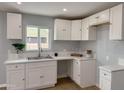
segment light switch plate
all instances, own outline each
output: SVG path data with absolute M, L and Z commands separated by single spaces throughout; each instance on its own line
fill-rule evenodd
M 120 65 L 124 65 L 124 58 L 118 58 L 118 64 Z
M 109 61 L 109 56 L 106 56 L 106 61 Z

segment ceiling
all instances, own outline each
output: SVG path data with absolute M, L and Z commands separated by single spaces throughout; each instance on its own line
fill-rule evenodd
M 26 2 L 28 3 L 24 2 L 23 3 L 19 5 L 16 3 L 12 2 L 10 3 L 8 2 L 4 3 L 6 2 L 1 2 L 0 5 L 0 11 L 14 12 L 29 13 L 27 14 L 41 15 L 54 17 L 61 18 L 70 18 L 68 19 L 82 18 L 98 12 L 111 7 L 116 5 L 120 3 L 116 2 Z M 61 10 L 64 8 L 66 8 L 68 11 L 65 12 Z

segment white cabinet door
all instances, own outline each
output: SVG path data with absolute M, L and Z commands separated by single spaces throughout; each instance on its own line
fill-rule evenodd
M 65 20 L 65 24 L 64 27 L 65 25 L 65 30 L 63 29 L 64 32 L 63 37 L 64 40 L 71 40 L 71 21 L 67 20 Z
M 22 18 L 21 14 L 9 13 L 7 13 L 7 39 L 22 39 Z
M 100 88 L 104 90 L 110 90 L 111 88 L 111 81 L 103 77 L 100 77 Z
M 78 84 L 80 84 L 80 62 L 75 60 L 73 62 L 73 80 Z
M 110 9 L 110 31 L 109 36 L 110 40 L 122 40 L 123 38 L 123 32 L 122 34 L 123 28 L 123 12 L 124 12 L 123 8 L 123 4 L 121 4 L 119 5 L 114 7 Z
M 109 18 L 109 11 L 111 10 L 108 9 L 103 11 L 99 13 L 98 12 L 98 17 L 97 24 L 101 24 L 106 23 L 110 21 Z
M 68 20 L 56 19 L 54 25 L 54 40 L 70 40 L 71 38 L 71 21 Z
M 42 79 L 44 79 L 42 81 L 44 82 L 41 82 L 43 86 L 44 85 L 55 84 L 57 81 L 57 67 L 53 66 L 48 66 L 41 68 L 41 72 L 43 75 Z
M 86 18 L 82 20 L 82 40 L 88 40 L 89 36 L 88 37 L 89 33 L 89 27 L 88 18 Z
M 95 60 L 85 60 L 87 61 L 83 60 L 85 61 L 80 61 L 81 69 L 81 85 L 85 87 L 91 86 L 96 84 L 96 64 Z
M 8 84 L 7 89 L 25 89 L 25 77 L 24 70 L 9 70 L 11 71 L 7 71 L 7 86 Z
M 72 25 L 71 36 L 71 40 L 81 40 L 81 32 L 82 34 L 81 25 L 81 20 L 72 20 Z
M 39 68 L 35 68 L 31 69 L 27 69 L 29 70 L 26 72 L 26 88 L 35 88 L 41 86 L 41 79 L 43 76 L 41 74 L 41 69 Z M 43 81 L 42 80 L 42 82 L 43 82 Z
M 48 62 L 42 62 L 40 63 L 30 63 L 26 65 L 26 88 L 30 89 L 33 88 L 37 88 L 46 86 L 53 85 L 57 82 L 57 64 L 52 63 L 54 64 L 49 63 L 48 65 Z
M 89 25 L 90 21 L 90 18 L 89 17 L 82 20 L 82 40 L 96 40 L 96 27 L 92 27 Z
M 95 14 L 89 17 L 89 25 L 92 26 L 93 26 L 105 23 L 109 22 L 109 9 L 108 9 L 106 10 L 105 10 L 101 12 Z
M 95 14 L 89 17 L 89 25 L 92 26 L 96 25 L 98 20 L 98 14 Z

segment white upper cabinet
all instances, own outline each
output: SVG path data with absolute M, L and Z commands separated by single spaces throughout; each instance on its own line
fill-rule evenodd
M 22 18 L 21 14 L 11 13 L 7 13 L 7 39 L 22 39 Z
M 123 29 L 124 31 L 124 5 L 122 4 L 119 5 L 114 7 L 113 6 L 110 10 L 110 31 L 109 36 L 110 38 L 108 39 L 113 40 L 122 40 L 124 37 L 123 35 L 124 33 Z
M 109 23 L 110 21 L 110 9 L 106 9 L 108 10 L 105 10 L 99 13 L 98 14 L 97 24 Z
M 81 21 L 83 20 L 72 20 L 72 24 L 71 35 L 71 40 L 81 40 L 81 32 L 82 34 L 81 25 Z
M 96 40 L 96 27 L 91 27 L 89 23 L 90 22 L 90 18 L 86 18 L 82 20 L 82 40 Z
M 90 26 L 97 25 L 109 22 L 109 9 L 108 9 L 106 10 L 105 10 L 96 14 L 93 15 L 89 17 L 90 19 L 90 24 L 89 22 Z
M 71 21 L 70 20 L 56 19 L 55 18 L 54 29 L 54 40 L 71 40 Z

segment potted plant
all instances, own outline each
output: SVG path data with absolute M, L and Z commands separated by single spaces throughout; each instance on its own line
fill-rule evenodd
M 11 45 L 14 46 L 16 50 L 17 54 L 19 54 L 19 52 L 23 51 L 24 47 L 25 49 L 25 44 L 21 43 L 15 43 Z

